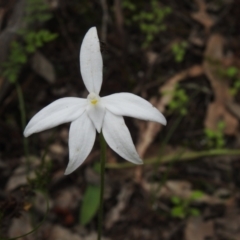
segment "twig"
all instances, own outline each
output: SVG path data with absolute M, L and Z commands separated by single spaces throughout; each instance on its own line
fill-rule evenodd
M 240 156 L 240 150 L 224 149 L 214 149 L 212 150 L 201 151 L 197 152 L 191 151 L 183 153 L 178 159 L 177 161 L 190 161 L 194 160 L 198 158 L 206 157 L 223 156 Z M 106 164 L 106 168 L 113 169 L 120 169 L 136 167 L 136 165 L 126 162 L 128 163 L 112 163 Z M 160 162 L 163 164 L 171 162 L 179 153 L 173 153 L 175 154 L 171 154 L 163 156 L 162 155 Z M 146 159 L 143 166 L 155 164 L 159 162 L 159 157 L 153 157 L 155 158 Z

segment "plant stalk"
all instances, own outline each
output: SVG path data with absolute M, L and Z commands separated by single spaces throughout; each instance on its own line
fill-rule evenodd
M 100 191 L 100 200 L 98 218 L 98 240 L 101 240 L 102 231 L 103 213 L 103 203 L 104 189 L 105 175 L 105 171 L 106 153 L 106 143 L 103 135 L 101 131 L 100 135 L 100 139 L 101 155 L 101 169 L 100 176 L 101 174 Z
M 161 158 L 161 164 L 171 163 L 173 160 L 178 162 L 185 161 L 190 161 L 194 160 L 198 158 L 206 157 L 227 156 L 240 156 L 240 150 L 238 149 L 215 149 L 200 151 L 192 151 L 186 150 L 183 154 L 181 148 L 178 152 L 171 154 L 163 155 Z M 106 168 L 111 169 L 120 169 L 131 168 L 136 167 L 136 165 L 126 162 L 128 163 L 110 163 L 106 165 Z M 144 164 L 144 166 L 155 164 L 159 162 L 159 157 L 152 157 L 154 158 L 145 159 Z M 180 156 L 176 158 L 176 156 Z
M 26 117 L 25 106 L 24 99 L 21 87 L 18 83 L 17 81 L 15 84 L 15 85 L 17 93 L 19 103 L 19 107 L 21 118 L 21 125 L 23 131 L 26 125 Z M 26 158 L 27 174 L 29 173 L 30 169 L 29 149 L 28 146 L 28 139 L 24 137 L 23 138 L 23 143 L 25 158 Z

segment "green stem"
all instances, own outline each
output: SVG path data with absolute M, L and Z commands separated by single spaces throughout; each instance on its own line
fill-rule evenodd
M 18 97 L 19 103 L 19 107 L 21 118 L 21 125 L 23 131 L 26 125 L 26 119 L 25 106 L 24 99 L 21 87 L 18 83 L 17 81 L 15 84 Z M 24 137 L 23 138 L 23 143 L 25 158 L 26 156 L 27 173 L 29 173 L 30 167 L 29 153 L 28 144 L 28 139 Z
M 208 157 L 213 156 L 211 157 L 218 156 L 240 156 L 240 150 L 236 149 L 211 149 L 213 150 L 199 151 L 196 152 L 192 151 L 187 151 L 186 149 L 186 152 L 182 153 L 182 150 L 173 154 L 163 155 L 161 158 L 161 163 L 163 164 L 172 162 L 177 157 L 175 156 L 180 156 L 174 161 L 190 161 L 199 158 L 204 157 Z M 115 163 L 111 164 L 111 163 L 106 165 L 106 168 L 113 169 L 122 169 L 135 167 L 137 165 L 135 165 L 131 163 L 123 163 L 119 164 Z M 159 162 L 159 157 L 154 157 L 156 158 L 145 159 L 144 164 L 144 166 L 149 165 L 155 164 Z M 181 153 L 181 156 L 178 155 Z
M 100 196 L 100 200 L 98 220 L 98 240 L 101 240 L 102 230 L 103 212 L 103 205 L 104 187 L 105 170 L 106 152 L 106 143 L 103 135 L 101 131 L 100 135 L 100 139 L 101 153 L 101 175 Z

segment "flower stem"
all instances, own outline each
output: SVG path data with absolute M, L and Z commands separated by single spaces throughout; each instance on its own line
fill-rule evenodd
M 15 85 L 19 102 L 19 108 L 21 116 L 21 126 L 23 131 L 26 125 L 26 117 L 25 106 L 24 99 L 21 87 L 18 83 L 17 81 L 15 84 Z M 29 149 L 28 146 L 28 139 L 24 137 L 23 138 L 23 142 L 24 152 L 26 160 L 27 174 L 29 173 L 30 169 Z
M 104 188 L 104 184 L 105 170 L 106 152 L 106 143 L 103 135 L 101 131 L 100 135 L 100 139 L 101 155 L 101 174 L 100 191 L 100 203 L 99 207 L 98 224 L 98 240 L 101 240 L 102 230 L 103 211 L 103 204 Z

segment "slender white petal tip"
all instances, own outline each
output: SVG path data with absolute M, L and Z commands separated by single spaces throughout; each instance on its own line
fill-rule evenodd
M 101 88 L 102 82 L 102 72 L 103 64 L 99 41 L 97 33 L 96 27 L 93 27 L 89 29 L 89 30 L 86 34 L 83 40 L 80 51 L 80 67 L 81 73 L 84 83 L 86 87 L 89 92 L 93 92 L 97 94 L 99 94 Z
M 123 117 L 113 114 L 109 111 L 108 112 L 107 110 L 104 118 L 103 127 L 102 129 L 104 137 L 106 141 L 110 147 L 111 148 L 123 158 L 135 164 L 142 164 L 143 162 L 141 158 L 139 156 L 136 150 L 134 145 L 129 131 L 126 125 L 125 124 Z
M 157 109 L 156 109 L 161 115 L 160 119 L 161 117 L 161 124 L 165 126 L 167 125 L 167 121 L 164 115 Z
M 78 118 L 84 112 L 86 107 L 87 101 L 88 100 L 84 99 L 73 97 L 65 97 L 67 98 L 62 98 L 55 101 L 50 104 L 37 113 L 29 122 L 26 127 L 24 131 L 24 136 L 27 137 L 34 133 L 35 133 L 49 129 L 64 123 L 71 122 Z
M 153 121 L 166 125 L 167 122 L 166 119 L 161 112 L 157 109 L 150 103 L 144 99 L 136 95 L 129 93 L 117 93 L 102 98 L 102 102 L 103 102 L 107 110 L 108 110 L 117 115 L 122 116 L 127 116 L 136 118 L 148 121 Z

